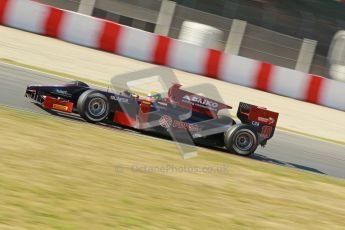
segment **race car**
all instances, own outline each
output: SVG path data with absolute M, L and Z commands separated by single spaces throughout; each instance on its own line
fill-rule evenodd
M 129 91 L 117 92 L 106 90 L 94 89 L 81 81 L 74 81 L 61 85 L 29 85 L 26 90 L 25 97 L 32 99 L 44 108 L 69 113 L 75 113 L 88 122 L 95 123 L 108 123 L 118 126 L 122 126 L 141 131 L 154 132 L 163 135 L 173 136 L 175 140 L 188 143 L 188 139 L 197 144 L 205 145 L 222 148 L 239 155 L 246 156 L 253 154 L 259 145 L 264 146 L 273 137 L 279 114 L 262 107 L 240 102 L 236 117 L 242 122 L 238 123 L 229 116 L 220 115 L 220 110 L 231 109 L 232 107 L 218 101 L 183 90 L 179 84 L 173 84 L 165 97 L 157 93 L 152 93 L 145 98 Z

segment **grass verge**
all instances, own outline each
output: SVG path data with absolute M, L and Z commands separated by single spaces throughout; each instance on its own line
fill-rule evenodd
M 8 108 L 0 107 L 0 147 L 1 158 L 0 165 L 0 229 L 7 229 L 182 229 L 341 229 L 345 224 L 345 181 L 304 172 L 203 149 L 199 149 L 199 157 L 183 161 L 173 143 L 102 128 L 97 126 L 64 120 L 54 117 L 13 110 Z
M 0 58 L 0 62 L 3 63 L 13 65 L 19 67 L 28 69 L 48 74 L 58 77 L 59 77 L 72 80 L 79 80 L 84 82 L 90 84 L 101 87 L 105 87 L 106 89 L 110 85 L 102 82 L 92 80 L 85 77 L 78 76 L 66 73 L 51 70 L 44 68 L 26 64 L 15 61 L 10 59 L 4 58 Z M 287 132 L 288 132 L 304 136 L 311 138 L 329 142 L 342 145 L 345 145 L 345 141 L 335 140 L 331 139 L 311 134 L 291 129 L 284 127 L 278 126 L 277 129 Z M 143 92 L 135 91 L 137 93 L 141 95 L 142 93 Z

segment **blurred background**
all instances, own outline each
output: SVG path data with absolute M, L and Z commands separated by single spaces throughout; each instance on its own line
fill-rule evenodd
M 345 0 L 295 0 L 291 1 L 283 0 L 219 0 L 215 1 L 205 0 L 177 0 L 173 1 L 165 0 L 38 0 L 41 2 L 65 9 L 82 13 L 109 20 L 132 27 L 182 40 L 201 46 L 220 50 L 229 53 L 253 59 L 267 62 L 277 65 L 339 80 L 345 81 Z

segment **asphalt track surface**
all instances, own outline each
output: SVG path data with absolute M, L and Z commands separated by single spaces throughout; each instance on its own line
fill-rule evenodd
M 294 168 L 307 171 L 341 178 L 345 178 L 345 145 L 336 144 L 283 131 L 277 130 L 274 137 L 270 140 L 265 148 L 260 147 L 252 157 L 257 160 Z M 4 105 L 12 107 L 37 113 L 50 114 L 39 107 L 24 97 L 26 86 L 30 84 L 59 84 L 69 81 L 65 79 L 9 65 L 4 64 L 0 64 L 0 105 Z M 82 120 L 77 117 L 70 115 L 64 118 Z M 55 114 L 59 116 L 60 113 Z

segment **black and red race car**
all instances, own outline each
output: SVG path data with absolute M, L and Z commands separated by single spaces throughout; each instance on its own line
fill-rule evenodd
M 117 93 L 104 90 L 93 89 L 83 82 L 75 81 L 62 85 L 47 86 L 37 85 L 31 85 L 27 87 L 25 96 L 39 103 L 43 108 L 78 114 L 87 121 L 93 123 L 105 122 L 138 130 L 154 132 L 165 135 L 188 138 L 197 144 L 208 145 L 215 147 L 225 148 L 230 152 L 245 156 L 252 155 L 259 145 L 264 146 L 274 133 L 278 117 L 278 113 L 253 105 L 241 102 L 236 115 L 242 123 L 237 124 L 231 117 L 219 115 L 219 111 L 225 109 L 231 109 L 232 107 L 206 97 L 183 90 L 177 83 L 171 86 L 166 97 L 162 98 L 160 94 L 152 95 L 144 98 L 128 91 Z M 184 139 L 174 138 L 183 143 Z

